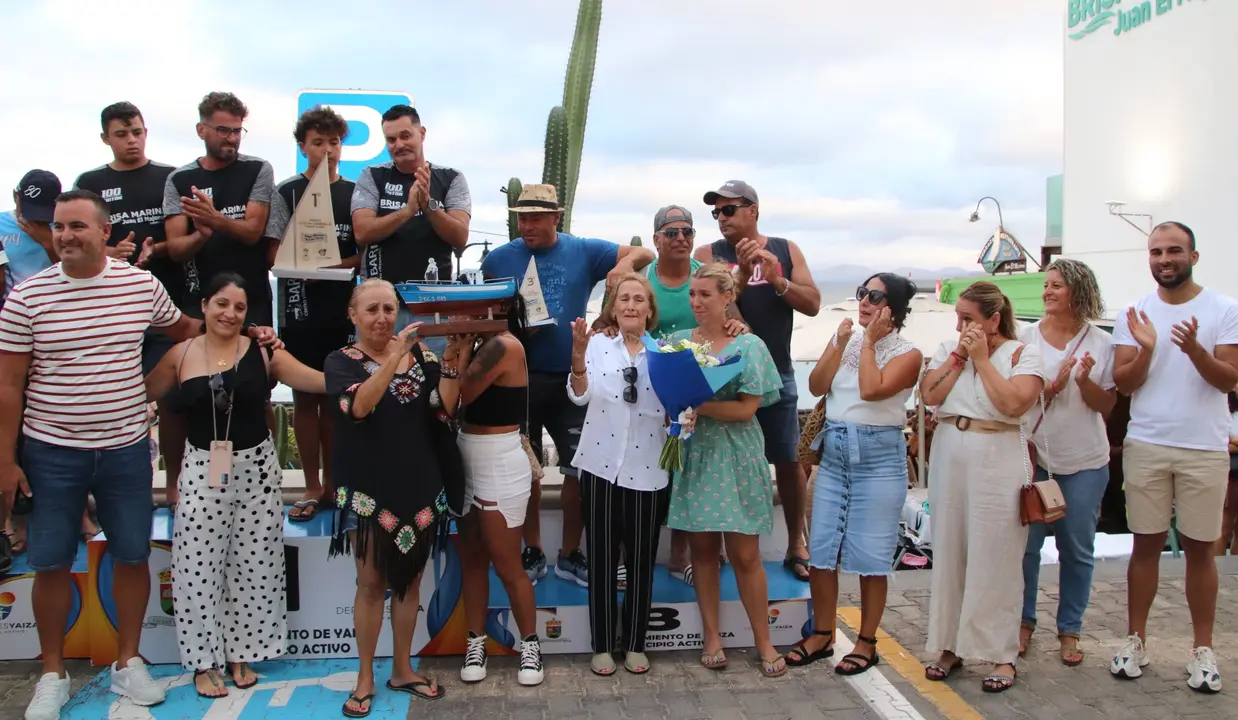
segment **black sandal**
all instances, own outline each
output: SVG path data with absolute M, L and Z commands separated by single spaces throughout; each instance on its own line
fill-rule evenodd
M 877 639 L 857 635 L 857 640 L 872 645 L 872 653 L 869 657 L 854 652 L 844 656 L 835 667 L 835 673 L 844 676 L 852 676 L 862 674 L 880 663 L 876 647 Z M 841 667 L 843 662 L 851 663 L 849 668 Z M 860 660 L 866 664 L 860 665 Z
M 372 710 L 372 702 L 375 697 L 374 692 L 361 697 L 351 694 L 349 698 L 342 706 L 342 712 L 346 717 L 355 718 L 363 718 L 369 716 Z M 348 704 L 350 701 L 360 705 L 365 705 L 364 711 L 349 709 Z
M 254 687 L 260 680 L 257 675 L 247 663 L 226 663 L 226 672 L 232 678 L 234 685 L 237 689 L 246 689 Z M 240 675 L 244 676 L 248 673 L 253 678 L 251 682 L 244 684 L 237 682 L 235 670 L 237 665 L 245 665 Z
M 1012 664 L 1010 664 L 1013 674 L 1009 676 L 992 673 L 982 681 L 982 690 L 987 693 L 1001 693 L 1013 687 L 1017 678 L 1017 668 Z
M 788 554 L 784 559 L 783 566 L 794 577 L 798 580 L 804 582 L 810 581 L 810 577 L 811 567 L 809 563 L 809 559 L 791 555 Z M 799 573 L 802 569 L 803 574 Z
M 832 657 L 834 653 L 832 637 L 834 631 L 827 631 L 813 630 L 811 634 L 831 638 L 824 647 L 813 653 L 809 653 L 806 648 L 806 638 L 794 644 L 784 657 L 787 666 L 799 667 L 806 666 L 821 660 Z

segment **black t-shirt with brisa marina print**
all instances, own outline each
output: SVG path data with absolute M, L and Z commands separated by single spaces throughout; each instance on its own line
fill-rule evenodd
M 247 322 L 267 326 L 273 323 L 267 256 L 268 241 L 264 236 L 252 245 L 220 232 L 213 232 L 193 258 L 185 263 L 184 310 L 190 316 L 201 317 L 201 290 L 216 273 L 234 272 L 240 275 L 247 286 L 248 304 Z M 196 160 L 173 171 L 169 176 L 165 187 L 164 204 L 165 218 L 171 218 L 183 214 L 180 197 L 192 197 L 190 188 L 195 187 L 212 198 L 215 208 L 229 219 L 244 220 L 248 202 L 269 204 L 274 190 L 274 177 L 272 165 L 263 159 L 241 154 L 229 165 L 219 170 L 207 170 Z M 189 220 L 189 232 L 194 231 L 194 223 Z
M 355 283 L 349 281 L 286 279 L 282 278 L 277 281 L 277 307 L 279 327 L 308 327 L 351 330 L 353 326 L 348 318 L 347 309 Z M 276 244 L 281 243 L 297 206 L 311 181 L 304 174 L 297 174 L 279 184 L 272 196 L 270 214 L 264 235 Z M 354 186 L 353 181 L 340 177 L 329 187 L 340 258 L 344 260 L 357 255 L 358 249 L 354 241 L 350 207 Z
M 166 241 L 164 221 L 164 194 L 167 177 L 175 170 L 172 166 L 150 161 L 139 167 L 131 170 L 116 170 L 107 165 L 82 173 L 77 179 L 73 187 L 96 193 L 108 204 L 110 214 L 111 234 L 108 241 L 109 246 L 116 246 L 132 232 L 135 249 L 128 261 L 136 264 L 146 237 L 158 244 Z M 173 301 L 180 305 L 184 279 L 183 265 L 166 257 L 153 256 L 146 267 L 165 287 Z

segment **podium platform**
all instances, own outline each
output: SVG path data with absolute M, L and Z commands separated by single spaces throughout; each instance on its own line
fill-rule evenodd
M 285 653 L 288 659 L 356 658 L 357 654 L 353 636 L 354 564 L 350 557 L 327 557 L 334 511 L 323 510 L 310 522 L 284 522 L 289 636 Z M 112 565 L 104 534 L 80 548 L 74 568 L 75 587 L 79 595 L 69 626 L 66 657 L 91 659 L 95 665 L 111 664 L 116 652 L 115 608 L 111 597 Z M 462 575 L 455 536 L 447 551 L 428 564 L 419 589 L 420 617 L 412 645 L 415 656 L 463 655 L 467 637 L 462 598 Z M 179 663 L 171 579 L 172 515 L 161 508 L 153 520 L 150 564 L 151 592 L 139 651 L 148 663 Z M 536 631 L 546 653 L 590 653 L 588 590 L 555 575 L 552 568 L 536 585 Z M 764 618 L 776 646 L 786 646 L 805 636 L 810 616 L 809 585 L 792 577 L 779 563 L 785 548 L 785 529 L 761 541 L 765 560 L 769 599 Z M 651 651 L 700 648 L 701 625 L 693 588 L 675 580 L 661 563 L 656 570 L 647 648 Z M 39 653 L 30 600 L 32 579 L 20 557 L 12 573 L 0 579 L 0 659 L 35 659 Z M 519 634 L 504 587 L 492 570 L 486 631 L 492 654 L 516 654 Z M 739 599 L 732 567 L 722 569 L 720 617 L 725 647 L 752 647 L 752 627 Z M 562 521 L 557 510 L 542 510 L 543 549 L 552 564 L 557 555 Z M 377 645 L 380 658 L 391 655 L 390 627 L 385 623 Z M 669 531 L 664 530 L 660 555 L 664 561 L 669 549 Z

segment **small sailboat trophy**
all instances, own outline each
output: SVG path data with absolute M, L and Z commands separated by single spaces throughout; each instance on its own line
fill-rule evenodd
M 353 281 L 354 268 L 336 268 L 341 262 L 331 197 L 330 174 L 325 156 L 315 170 L 303 195 L 296 203 L 292 218 L 280 243 L 271 272 L 276 278 L 316 280 Z

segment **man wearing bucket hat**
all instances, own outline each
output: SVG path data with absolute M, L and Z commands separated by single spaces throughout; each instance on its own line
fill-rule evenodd
M 654 259 L 654 253 L 648 249 L 556 232 L 562 213 L 554 185 L 525 185 L 511 212 L 517 213 L 521 237 L 488 253 L 481 266 L 486 278 L 518 278 L 524 288 L 526 272 L 535 267 L 546 312 L 555 324 L 537 329 L 527 347 L 530 399 L 528 433 L 536 454 L 540 456 L 543 427 L 550 434 L 558 453 L 564 478 L 562 491 L 563 537 L 555 574 L 583 586 L 588 586 L 587 560 L 580 548 L 583 525 L 580 490 L 575 468 L 568 466 L 574 456 L 586 408 L 573 404 L 566 394 L 573 346 L 571 322 L 585 316 L 590 294 L 599 282 L 644 268 Z M 541 547 L 539 514 L 540 486 L 535 481 L 524 526 L 524 567 L 535 582 L 547 573 L 546 559 Z
M 24 175 L 13 191 L 15 210 L 0 213 L 0 265 L 4 269 L 0 276 L 0 306 L 14 287 L 35 274 L 51 266 L 57 259 L 51 243 L 51 224 L 56 198 L 61 192 L 61 183 L 56 175 L 46 170 L 34 169 Z
M 765 437 L 767 460 L 775 466 L 776 480 L 790 540 L 784 566 L 800 580 L 808 581 L 807 551 L 803 536 L 806 477 L 797 459 L 798 427 L 798 397 L 790 351 L 791 336 L 795 311 L 811 317 L 820 313 L 820 295 L 802 252 L 795 243 L 783 238 L 765 236 L 758 230 L 759 202 L 755 189 L 743 180 L 731 180 L 704 195 L 704 203 L 713 207 L 712 214 L 717 221 L 723 238 L 696 250 L 695 257 L 703 262 L 725 262 L 736 275 L 739 295 L 734 307 L 768 347 L 780 374 L 783 385 L 779 402 L 756 412 Z

